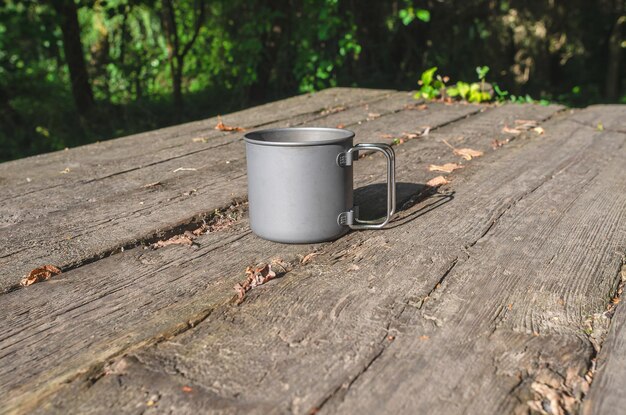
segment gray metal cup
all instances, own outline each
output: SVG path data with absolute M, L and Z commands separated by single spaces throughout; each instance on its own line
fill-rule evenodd
M 281 128 L 256 131 L 245 135 L 247 163 L 250 226 L 254 233 L 265 239 L 286 243 L 312 243 L 333 240 L 345 234 L 351 229 L 380 229 L 388 223 L 395 211 L 395 156 L 392 148 L 385 144 L 353 144 L 354 133 L 348 130 L 329 128 Z M 382 152 L 387 160 L 387 213 L 385 217 L 374 221 L 358 220 L 358 207 L 353 205 L 353 162 L 358 160 L 358 151 L 372 151 Z

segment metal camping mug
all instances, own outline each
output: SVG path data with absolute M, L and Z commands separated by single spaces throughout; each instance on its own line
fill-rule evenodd
M 395 211 L 396 198 L 395 179 L 395 156 L 392 148 L 385 144 L 353 144 L 354 133 L 348 130 L 332 128 L 281 128 L 251 132 L 245 135 L 248 179 L 248 191 L 250 226 L 253 232 L 264 239 L 285 243 L 313 243 L 337 239 L 352 229 L 380 229 L 388 223 Z M 353 206 L 353 164 L 358 158 L 359 151 L 373 151 L 382 152 L 387 161 L 387 215 L 379 220 L 366 221 L 358 219 L 358 206 Z

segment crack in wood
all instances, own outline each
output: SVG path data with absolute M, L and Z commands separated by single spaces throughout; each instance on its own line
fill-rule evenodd
M 595 125 L 588 124 L 585 122 L 570 118 L 569 121 L 580 125 L 586 127 L 590 128 L 598 132 L 611 132 L 621 134 L 626 134 L 626 130 L 616 129 L 604 127 L 601 122 L 599 124 Z
M 588 382 L 590 387 L 593 382 L 597 368 L 596 362 L 611 326 L 613 316 L 614 316 L 621 299 L 626 283 L 626 255 L 623 255 L 615 278 L 615 289 L 607 303 L 606 310 L 602 315 L 609 319 L 608 326 L 600 332 L 599 340 L 594 337 L 593 326 L 591 332 L 586 332 L 589 341 L 593 347 L 593 352 L 589 364 L 589 369 L 587 375 L 589 377 Z M 579 405 L 583 405 L 586 395 L 586 393 L 581 400 Z
M 195 315 L 186 322 L 177 324 L 170 329 L 142 342 L 120 350 L 103 362 L 99 362 L 88 369 L 84 372 L 78 374 L 66 381 L 69 383 L 82 378 L 87 382 L 88 388 L 92 387 L 107 374 L 107 365 L 111 365 L 116 360 L 126 357 L 131 352 L 143 348 L 157 345 L 163 342 L 167 341 L 192 329 L 207 319 L 218 307 L 210 307 Z M 182 373 L 181 377 L 186 378 Z
M 319 404 L 310 409 L 307 413 L 311 415 L 315 414 L 331 401 L 342 398 L 347 394 L 350 388 L 363 374 L 367 372 L 370 368 L 382 355 L 390 343 L 387 333 L 385 335 L 377 348 L 362 368 L 353 376 L 348 381 L 342 383 L 330 392 L 327 396 L 323 398 Z
M 192 217 L 187 221 L 176 226 L 154 232 L 143 237 L 127 243 L 123 245 L 119 245 L 77 262 L 71 263 L 61 268 L 63 272 L 67 272 L 128 250 L 142 246 L 149 246 L 160 240 L 166 240 L 174 237 L 183 235 L 187 232 L 193 232 L 204 227 L 206 228 L 202 233 L 212 232 L 224 230 L 236 224 L 247 210 L 247 198 L 235 198 L 230 204 L 224 207 Z M 238 210 L 240 214 L 237 220 L 232 222 L 227 228 L 211 229 L 211 223 L 234 208 Z M 17 290 L 26 288 L 17 283 L 8 287 L 0 296 Z M 228 240 L 224 245 L 233 242 Z M 243 237 L 249 233 L 244 233 Z

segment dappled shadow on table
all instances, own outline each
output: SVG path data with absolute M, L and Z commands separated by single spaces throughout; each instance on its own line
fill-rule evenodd
M 454 198 L 454 192 L 446 193 L 438 193 L 435 189 L 424 184 L 400 182 L 396 184 L 396 200 L 397 212 L 394 218 L 386 228 L 391 228 L 402 225 L 419 217 L 437 208 L 450 201 Z M 373 220 L 383 217 L 386 213 L 387 185 L 383 183 L 379 183 L 361 187 L 355 190 L 354 195 L 354 205 L 359 207 L 359 218 L 363 220 Z M 414 207 L 422 202 L 426 202 L 416 210 Z

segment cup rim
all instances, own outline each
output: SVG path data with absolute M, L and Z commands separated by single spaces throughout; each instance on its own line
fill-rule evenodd
M 285 128 L 277 128 L 258 130 L 250 132 L 244 135 L 245 142 L 252 144 L 269 146 L 294 147 L 324 145 L 341 143 L 350 140 L 355 136 L 354 132 L 346 129 L 319 127 L 289 127 Z M 322 132 L 329 136 L 329 138 L 322 138 L 313 140 L 299 141 L 278 141 L 265 138 L 262 136 L 278 133 L 283 133 L 285 132 L 303 133 L 310 132 Z

